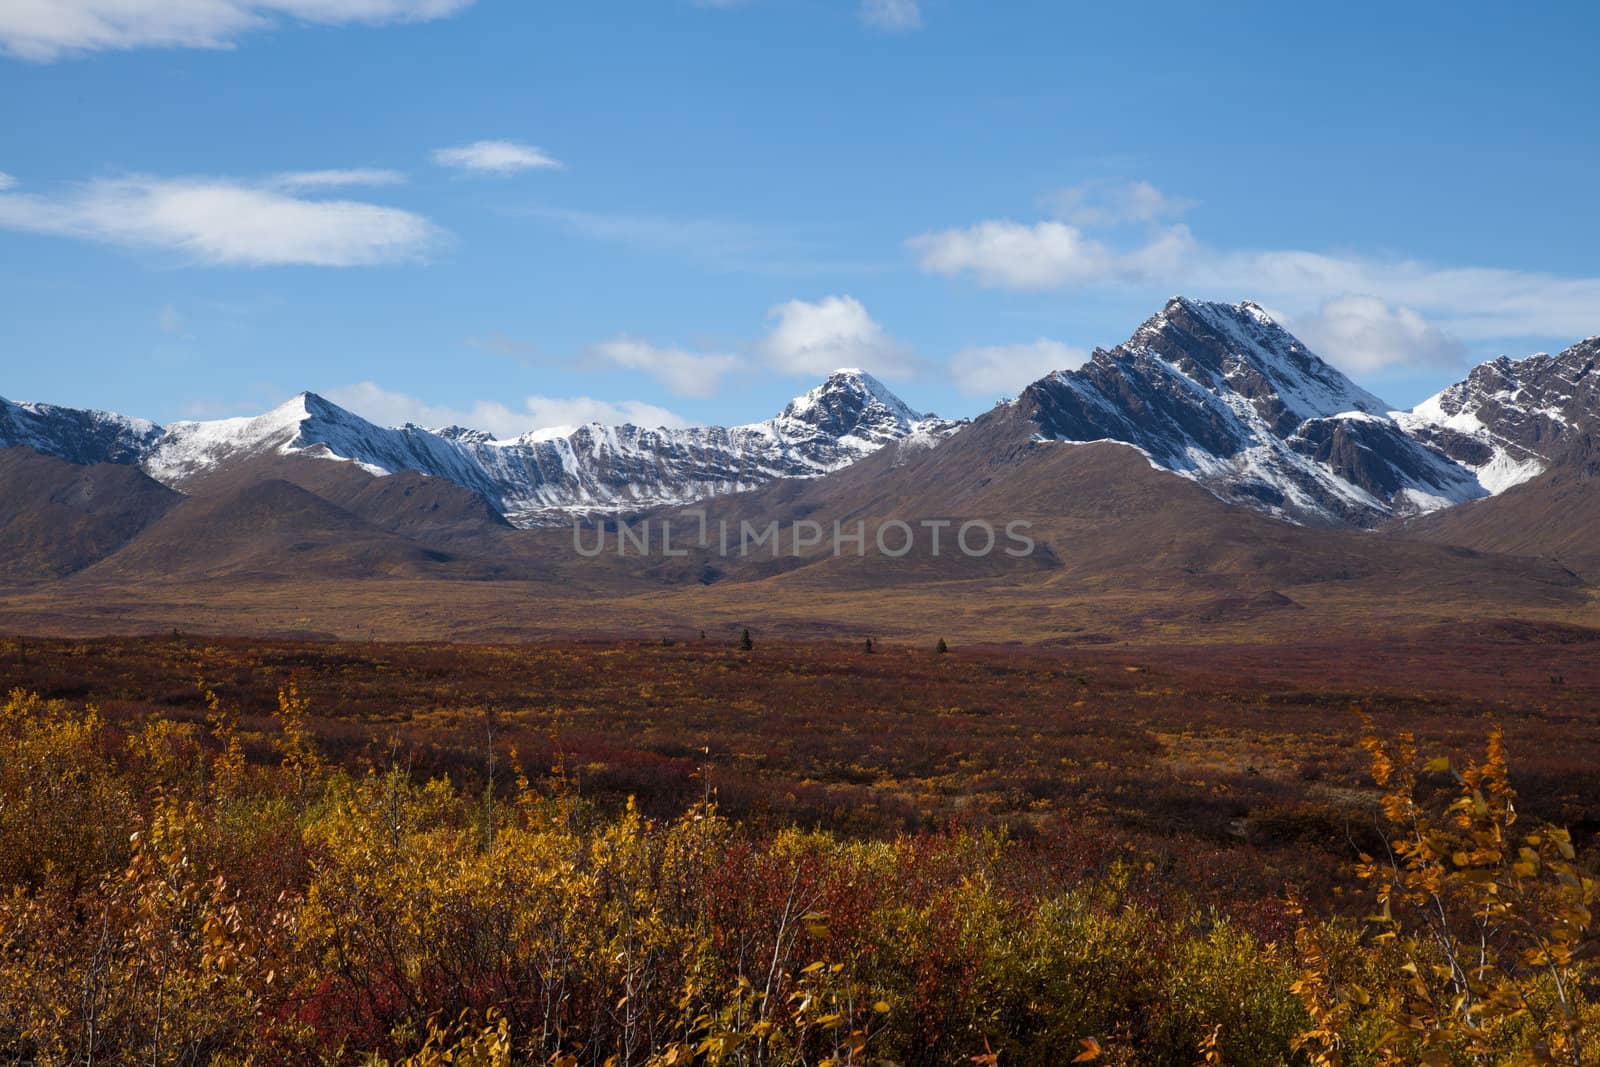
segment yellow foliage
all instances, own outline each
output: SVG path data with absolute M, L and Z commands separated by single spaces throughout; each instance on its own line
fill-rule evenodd
M 1001 832 L 955 832 L 864 841 L 795 828 L 758 831 L 729 824 L 708 800 L 669 820 L 648 819 L 633 802 L 609 814 L 585 803 L 569 778 L 534 785 L 513 752 L 509 803 L 390 767 L 354 774 L 328 767 L 317 752 L 307 701 L 290 685 L 279 696 L 278 767 L 247 768 L 235 713 L 206 687 L 209 732 L 157 719 L 124 736 L 94 712 L 13 692 L 0 709 L 0 1061 L 46 1064 L 366 1064 L 370 1067 L 607 1067 L 838 1067 L 881 1063 L 1322 1065 L 1596 1063 L 1594 884 L 1563 831 L 1520 824 L 1497 730 L 1482 761 L 1459 770 L 1422 760 L 1412 739 L 1367 742 L 1381 789 L 1388 851 L 1362 861 L 1375 912 L 1369 923 L 1301 916 L 1293 945 L 1263 941 L 1220 914 L 1134 892 L 1144 866 L 1111 859 L 1095 877 L 1055 882 Z M 1450 796 L 1431 800 L 1428 785 L 1448 775 Z
M 1386 829 L 1384 855 L 1362 855 L 1358 874 L 1372 884 L 1376 911 L 1369 920 L 1376 949 L 1400 961 L 1389 982 L 1377 989 L 1333 979 L 1321 932 L 1303 926 L 1300 939 L 1303 972 L 1294 986 L 1316 1023 L 1300 1040 L 1314 1064 L 1346 1063 L 1345 1029 L 1362 1017 L 1382 1024 L 1372 1050 L 1381 1063 L 1543 1063 L 1585 1067 L 1597 1063 L 1594 955 L 1600 946 L 1592 914 L 1600 894 L 1595 878 L 1578 866 L 1567 831 L 1549 827 L 1520 830 L 1503 733 L 1497 725 L 1490 730 L 1484 757 L 1457 771 L 1447 759 L 1422 760 L 1413 736 L 1404 733 L 1391 745 L 1372 735 L 1364 739 L 1374 779 L 1383 790 L 1380 805 Z M 1454 794 L 1438 804 L 1427 801 L 1425 779 L 1447 775 Z

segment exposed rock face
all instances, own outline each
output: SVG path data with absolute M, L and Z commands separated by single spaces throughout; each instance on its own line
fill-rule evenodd
M 351 462 L 374 474 L 416 471 L 448 480 L 480 494 L 519 526 L 559 522 L 574 514 L 592 514 L 691 502 L 712 495 L 756 488 L 782 477 L 812 477 L 844 467 L 890 442 L 914 437 L 936 442 L 965 424 L 915 413 L 868 373 L 845 369 L 793 401 L 775 418 L 744 426 L 672 429 L 594 424 L 535 432 L 507 441 L 469 428 L 378 427 L 315 394 L 304 393 L 260 417 L 158 425 L 108 414 L 39 405 L 0 405 L 0 445 L 23 444 L 77 464 L 108 462 L 138 465 L 163 484 L 178 487 L 264 455 L 302 455 Z
M 1372 526 L 1396 514 L 1430 509 L 1483 495 L 1471 473 L 1410 437 L 1381 402 L 1309 351 L 1254 304 L 1225 305 L 1175 298 L 1121 346 L 1097 350 L 1081 369 L 1053 374 L 1030 386 L 1016 402 L 1032 410 L 1042 439 L 1068 441 L 1115 440 L 1140 448 L 1152 464 L 1197 481 L 1223 499 L 1307 524 Z
M 0 447 L 27 446 L 38 452 L 81 465 L 100 463 L 137 463 L 163 434 L 162 428 L 151 422 L 100 411 L 68 408 L 36 403 L 14 403 L 0 398 Z
M 1410 412 L 1397 412 L 1316 356 L 1253 303 L 1205 303 L 1178 297 L 1115 348 L 1097 350 L 1082 368 L 1055 372 L 1030 385 L 1006 410 L 1032 424 L 1035 442 L 1116 441 L 1139 449 L 1152 466 L 1195 481 L 1221 499 L 1301 524 L 1369 528 L 1503 492 L 1559 464 L 1568 439 L 1600 410 L 1600 338 L 1588 339 L 1555 356 L 1492 360 Z M 21 444 L 76 464 L 136 464 L 161 483 L 178 488 L 262 456 L 299 456 L 345 461 L 377 475 L 417 471 L 471 490 L 517 526 L 563 523 L 572 515 L 599 515 L 696 502 L 710 497 L 760 488 L 778 479 L 817 477 L 849 466 L 889 444 L 915 449 L 934 445 L 969 425 L 917 413 L 864 371 L 840 370 L 771 419 L 743 426 L 672 429 L 593 424 L 537 431 L 506 441 L 472 428 L 379 427 L 309 392 L 259 417 L 159 425 L 106 413 L 0 401 L 0 446 Z
M 1573 430 L 1600 413 L 1600 337 L 1591 337 L 1554 356 L 1542 353 L 1517 361 L 1503 356 L 1475 367 L 1468 377 L 1396 418 L 1409 433 L 1473 472 L 1487 492 L 1496 494 L 1535 477 L 1550 466 Z

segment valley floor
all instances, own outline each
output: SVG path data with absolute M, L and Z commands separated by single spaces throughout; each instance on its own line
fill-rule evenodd
M 1600 630 L 1503 618 L 1362 635 L 1138 643 L 1076 634 L 1072 644 L 996 646 L 893 638 L 801 641 L 683 630 L 651 637 L 476 644 L 227 637 L 189 633 L 0 640 L 0 1040 L 0 1056 L 35 1063 L 103 1062 L 476 1064 L 957 1063 L 1291 1064 L 1336 1046 L 1354 1062 L 1420 1062 L 1426 1041 L 1465 1057 L 1479 1040 L 1502 1063 L 1555 1039 L 1589 1043 L 1600 1026 L 1600 986 L 1581 870 L 1592 863 L 1600 828 Z M 1426 1015 L 1401 968 L 1444 960 L 1425 932 L 1435 915 L 1399 902 L 1381 930 L 1359 856 L 1401 848 L 1419 825 L 1437 847 L 1554 824 L 1572 832 L 1531 837 L 1540 859 L 1462 859 L 1415 875 L 1441 888 L 1450 922 L 1471 925 L 1491 884 L 1525 928 L 1571 938 L 1579 955 L 1559 971 L 1570 1013 L 1530 1015 L 1554 994 L 1545 968 L 1525 968 L 1518 933 L 1480 979 L 1497 1013 Z M 1424 821 L 1456 792 L 1434 754 L 1465 770 L 1464 795 L 1489 797 L 1460 832 L 1395 820 L 1414 797 Z M 1519 797 L 1504 804 L 1505 752 Z
M 1231 854 L 1275 892 L 1285 878 L 1347 860 L 1350 819 L 1364 820 L 1371 789 L 1355 742 L 1368 715 L 1384 734 L 1412 730 L 1430 744 L 1461 750 L 1481 739 L 1488 716 L 1504 724 L 1530 812 L 1593 834 L 1600 827 L 1600 630 L 1507 619 L 1354 637 L 1155 643 L 1101 640 L 1086 632 L 1055 646 L 966 645 L 951 637 L 946 655 L 926 639 L 865 642 L 773 640 L 757 628 L 752 651 L 741 651 L 735 633 L 670 631 L 648 640 L 565 640 L 509 644 L 251 639 L 186 633 L 83 639 L 15 638 L 0 643 L 0 687 L 96 704 L 111 723 L 134 725 L 156 718 L 203 724 L 207 712 L 194 681 L 198 674 L 239 709 L 266 754 L 278 692 L 292 681 L 310 701 L 313 730 L 327 753 L 352 767 L 404 748 L 418 774 L 485 775 L 488 730 L 539 770 L 559 759 L 579 770 L 586 793 L 614 804 L 634 795 L 645 812 L 672 815 L 711 785 L 729 815 L 867 833 L 927 829 L 955 822 L 1034 832 L 1096 823 L 1117 834 L 1176 836 L 1209 853 Z

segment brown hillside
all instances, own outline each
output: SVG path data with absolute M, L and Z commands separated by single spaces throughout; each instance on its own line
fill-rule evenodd
M 56 579 L 83 569 L 123 547 L 176 504 L 182 498 L 130 466 L 111 464 L 77 466 L 21 446 L 0 451 L 0 582 L 15 584 Z
M 1426 541 L 1467 547 L 1473 549 L 1555 561 L 1593 582 L 1600 582 L 1600 469 L 1600 441 L 1591 431 L 1578 434 L 1543 474 L 1500 495 L 1455 507 L 1418 519 L 1402 528 L 1405 534 Z

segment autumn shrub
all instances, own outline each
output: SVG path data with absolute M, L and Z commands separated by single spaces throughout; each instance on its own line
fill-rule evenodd
M 1347 1063 L 1349 1022 L 1362 1021 L 1376 1034 L 1371 1051 L 1379 1063 L 1468 1064 L 1562 1064 L 1579 1067 L 1600 1063 L 1600 934 L 1594 918 L 1600 884 L 1578 861 L 1568 831 L 1546 825 L 1520 826 L 1503 733 L 1497 725 L 1490 732 L 1484 756 L 1457 769 L 1446 756 L 1423 760 L 1414 737 L 1404 733 L 1391 743 L 1373 735 L 1363 739 L 1382 798 L 1383 850 L 1362 855 L 1358 874 L 1371 884 L 1375 912 L 1369 918 L 1374 955 L 1390 959 L 1395 969 L 1376 987 L 1334 977 L 1315 932 L 1302 931 L 1306 966 L 1295 987 L 1318 1024 L 1299 1040 L 1315 1064 Z
M 273 714 L 246 720 L 207 688 L 204 719 L 110 728 L 95 711 L 13 694 L 0 721 L 0 1061 L 46 1064 L 318 1064 L 615 1067 L 1121 1063 L 1189 1065 L 1595 1063 L 1594 883 L 1563 832 L 1519 823 L 1498 733 L 1484 759 L 1459 769 L 1421 760 L 1411 739 L 1367 742 L 1381 791 L 1382 849 L 1358 861 L 1371 896 L 1346 915 L 1272 898 L 1270 858 L 1245 841 L 1145 857 L 1135 836 L 1108 853 L 1100 826 L 1037 834 L 1024 843 L 1002 829 L 973 827 L 875 836 L 730 822 L 707 791 L 668 818 L 590 798 L 558 745 L 548 777 L 530 776 L 509 746 L 484 762 L 499 778 L 414 774 L 395 748 L 360 771 L 332 766 L 319 747 L 305 698 L 285 685 Z M 1233 899 L 1201 905 L 1184 892 L 1203 868 Z
M 124 781 L 109 767 L 104 742 L 104 722 L 93 709 L 78 714 L 62 702 L 47 702 L 20 692 L 12 692 L 0 706 L 0 857 L 0 886 L 37 890 L 47 885 L 71 892 L 97 879 L 126 855 L 132 803 Z

